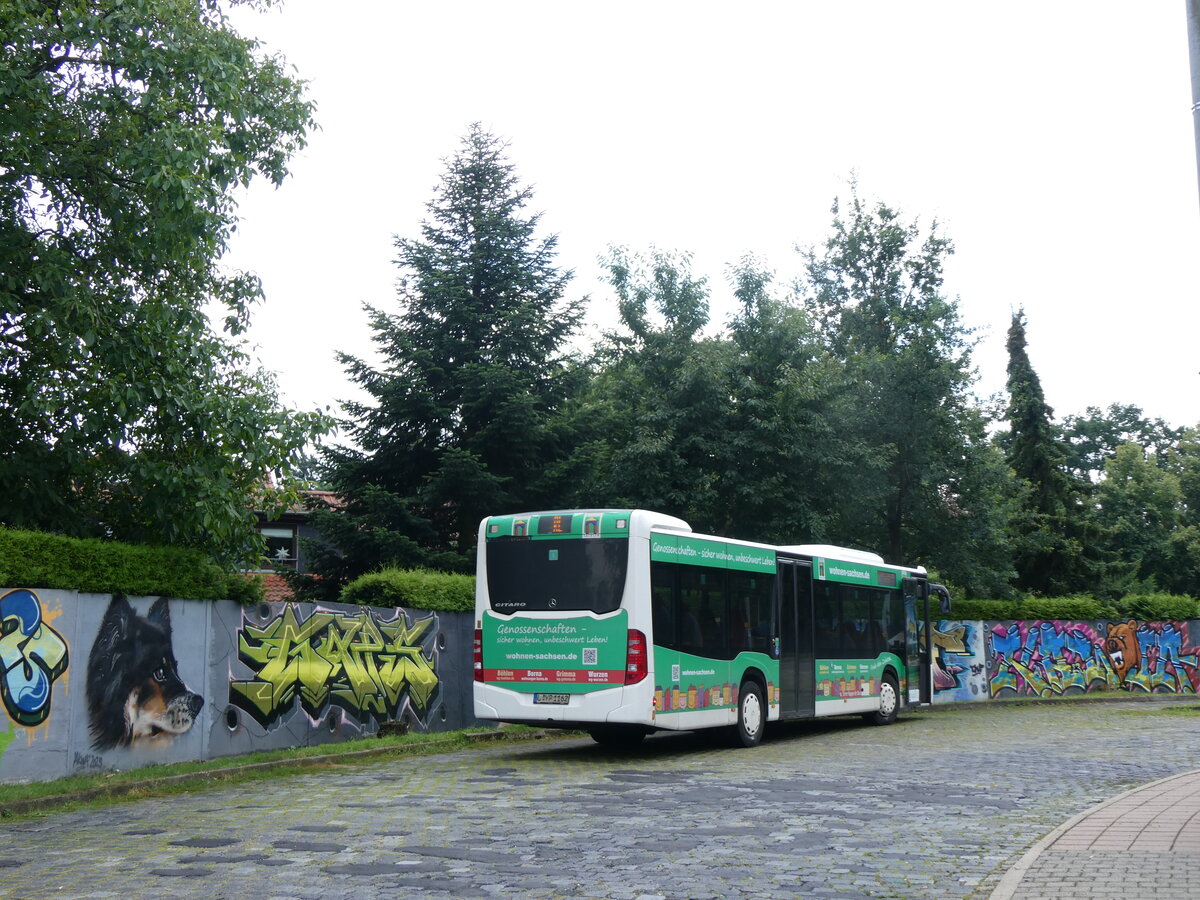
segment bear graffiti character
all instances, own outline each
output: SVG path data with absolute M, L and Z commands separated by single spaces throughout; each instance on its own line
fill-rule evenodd
M 1107 625 L 1107 635 L 1103 643 L 1104 650 L 1121 684 L 1124 685 L 1128 674 L 1141 666 L 1142 659 L 1141 650 L 1137 637 L 1137 620 L 1130 619 L 1126 622 Z

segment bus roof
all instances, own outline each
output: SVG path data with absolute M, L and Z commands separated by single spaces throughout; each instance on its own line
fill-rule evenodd
M 829 557 L 848 561 L 882 565 L 886 565 L 884 558 L 875 553 L 832 545 L 822 544 L 797 545 L 781 546 L 777 549 L 787 552 L 816 557 Z

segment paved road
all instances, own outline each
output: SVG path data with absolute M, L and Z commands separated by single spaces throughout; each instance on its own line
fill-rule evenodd
M 582 739 L 490 747 L 451 754 L 371 764 L 0 824 L 0 896 L 18 898 L 243 898 L 613 898 L 617 900 L 826 897 L 985 898 L 1029 846 L 1073 815 L 1131 787 L 1195 768 L 1200 760 L 1200 717 L 1169 714 L 1182 704 L 1117 702 L 945 708 L 904 717 L 893 727 L 875 728 L 850 719 L 777 729 L 764 745 L 748 752 L 693 735 L 656 736 L 634 752 L 612 754 Z

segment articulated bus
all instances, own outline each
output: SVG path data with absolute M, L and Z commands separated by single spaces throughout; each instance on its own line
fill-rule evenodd
M 885 564 L 876 554 L 822 545 L 776 546 L 693 533 L 685 521 L 650 511 L 605 509 L 535 512 L 485 518 L 479 530 L 474 661 L 474 712 L 478 719 L 586 730 L 601 744 L 630 744 L 657 730 L 730 729 L 747 748 L 760 743 L 767 722 L 856 713 L 879 725 L 892 723 L 901 709 L 931 703 L 931 599 L 938 596 L 943 615 L 950 610 L 946 589 L 929 582 L 925 569 Z

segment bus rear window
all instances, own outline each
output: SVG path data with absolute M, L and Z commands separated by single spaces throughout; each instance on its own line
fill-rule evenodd
M 500 539 L 489 541 L 486 546 L 487 581 L 492 610 L 508 613 L 520 611 L 590 611 L 596 613 L 613 612 L 620 607 L 624 587 L 628 554 L 628 538 L 573 538 L 557 540 Z

